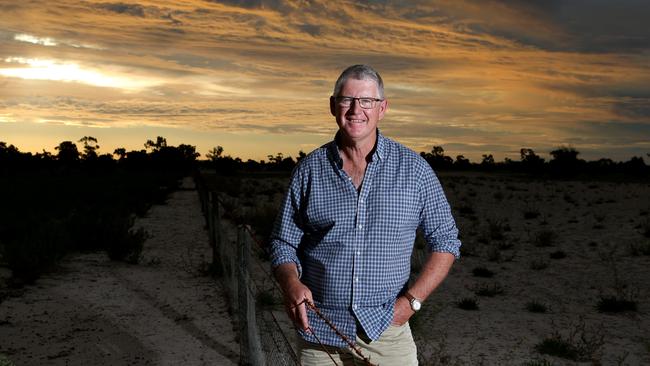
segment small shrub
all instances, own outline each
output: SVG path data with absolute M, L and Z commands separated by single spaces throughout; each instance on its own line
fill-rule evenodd
M 477 267 L 472 270 L 473 275 L 476 277 L 490 278 L 494 276 L 494 272 L 484 267 Z
M 650 255 L 650 242 L 647 242 L 643 243 L 631 243 L 630 246 L 630 255 L 634 256 L 638 256 L 642 255 L 646 256 Z
M 579 357 L 579 353 L 575 346 L 568 341 L 562 338 L 558 335 L 544 339 L 541 343 L 540 343 L 535 346 L 535 348 L 539 353 L 577 361 Z
M 488 297 L 493 297 L 497 295 L 503 294 L 504 291 L 501 285 L 497 281 L 492 283 L 486 283 L 478 284 L 473 287 L 473 291 L 477 296 Z
M 604 344 L 604 340 L 605 336 L 602 327 L 597 329 L 587 329 L 583 318 L 580 318 L 576 324 L 570 327 L 568 336 L 564 337 L 557 330 L 534 347 L 540 353 L 563 358 L 574 361 L 591 361 L 596 360 L 601 348 Z
M 505 239 L 504 231 L 512 231 L 508 223 L 500 220 L 492 220 L 488 219 L 488 223 L 487 230 L 485 234 L 486 237 L 492 240 L 501 240 Z
M 494 199 L 500 202 L 504 199 L 504 194 L 500 191 L 498 191 L 493 194 Z
M 477 310 L 479 309 L 477 300 L 474 298 L 464 298 L 456 302 L 457 307 L 464 310 Z
M 475 212 L 473 208 L 468 204 L 464 204 L 466 205 L 459 206 L 458 209 L 460 215 L 463 216 L 473 215 Z
M 599 312 L 604 313 L 612 313 L 633 312 L 637 311 L 637 304 L 635 300 L 631 298 L 627 298 L 616 296 L 601 296 L 598 301 L 596 307 Z
M 537 259 L 539 260 L 534 260 L 530 262 L 530 268 L 533 270 L 541 270 L 545 269 L 549 266 L 549 262 L 547 260 L 541 259 Z
M 541 213 L 540 212 L 537 208 L 527 207 L 523 212 L 524 219 L 528 220 L 533 219 L 534 219 L 540 216 Z
M 567 257 L 565 256 L 567 256 L 565 252 L 561 250 L 556 251 L 552 252 L 549 255 L 551 259 L 562 259 Z
M 557 235 L 554 231 L 550 230 L 541 230 L 534 235 L 533 242 L 534 246 L 539 247 L 549 247 L 555 245 L 555 240 L 556 242 Z
M 536 359 L 534 360 L 525 362 L 523 365 L 524 366 L 552 366 L 553 364 L 549 361 L 545 359 Z
M 534 300 L 527 302 L 525 307 L 529 312 L 536 313 L 546 313 L 548 310 L 547 306 L 544 304 L 535 300 Z

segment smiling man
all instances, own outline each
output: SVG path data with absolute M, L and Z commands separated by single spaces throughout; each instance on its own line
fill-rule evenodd
M 334 140 L 309 154 L 295 167 L 289 188 L 271 236 L 272 265 L 284 293 L 287 312 L 296 325 L 300 334 L 300 357 L 303 365 L 332 365 L 331 356 L 340 364 L 349 365 L 358 364 L 360 356 L 316 314 L 305 306 L 305 300 L 311 302 L 374 364 L 407 366 L 417 364 L 417 352 L 408 323 L 409 318 L 423 306 L 423 302 L 444 279 L 459 251 L 458 231 L 440 184 L 430 166 L 418 154 L 381 134 L 377 125 L 388 109 L 381 76 L 368 65 L 355 65 L 345 69 L 336 82 L 329 106 L 339 128 Z M 411 255 L 418 227 L 422 231 L 430 253 L 417 279 L 409 283 Z

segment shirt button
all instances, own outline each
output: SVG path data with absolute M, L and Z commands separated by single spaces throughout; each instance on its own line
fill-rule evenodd
M 358 282 L 359 280 L 359 279 L 357 276 L 355 279 L 355 282 Z
M 358 225 L 358 228 L 361 229 L 364 227 L 362 225 Z
M 353 309 L 357 310 L 355 309 L 357 309 L 357 305 L 355 303 L 353 306 Z
M 360 256 L 361 254 L 360 250 L 359 252 L 358 250 L 356 254 Z

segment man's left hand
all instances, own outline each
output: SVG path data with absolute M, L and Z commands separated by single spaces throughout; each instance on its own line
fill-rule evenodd
M 397 298 L 394 308 L 393 319 L 391 323 L 393 325 L 400 326 L 406 323 L 415 312 L 411 309 L 409 301 L 405 296 L 401 296 Z

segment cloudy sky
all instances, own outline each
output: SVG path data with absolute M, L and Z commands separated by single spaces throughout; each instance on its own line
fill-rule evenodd
M 548 159 L 548 152 L 559 146 L 573 146 L 588 160 L 608 157 L 621 161 L 650 152 L 650 3 L 643 0 L 580 0 L 518 1 L 514 0 L 368 1 L 308 0 L 244 1 L 141 1 L 135 2 L 0 0 L 0 140 L 15 145 L 22 151 L 51 151 L 59 142 L 93 135 L 99 140 L 100 152 L 111 153 L 115 148 L 142 149 L 145 141 L 163 135 L 171 145 L 192 144 L 203 154 L 220 144 L 228 155 L 257 159 L 279 152 L 296 157 L 298 150 L 309 151 L 330 140 L 337 128 L 327 106 L 336 76 L 349 64 L 367 63 L 379 70 L 385 81 L 390 111 L 380 125 L 383 133 L 420 152 L 440 144 L 451 157 L 462 154 L 474 161 L 489 152 L 499 161 L 506 157 L 519 159 L 519 149 L 527 146 Z

